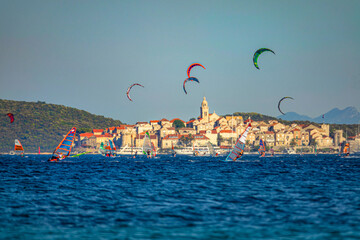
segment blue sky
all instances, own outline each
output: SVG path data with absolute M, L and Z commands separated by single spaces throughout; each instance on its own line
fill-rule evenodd
M 1 0 L 0 17 L 0 98 L 5 99 L 31 101 L 42 101 L 74 107 L 130 123 L 166 118 L 170 119 L 179 117 L 185 120 L 199 115 L 199 109 L 203 96 L 207 98 L 211 111 L 221 115 L 234 112 L 257 112 L 278 117 L 277 101 L 284 96 L 291 96 L 296 100 L 284 102 L 283 112 L 293 111 L 315 117 L 335 107 L 342 108 L 353 105 L 360 110 L 360 1 L 303 0 L 295 1 L 122 1 L 27 1 Z M 196 68 L 191 72 L 201 83 L 187 83 L 188 95 L 184 94 L 182 87 L 187 67 L 194 62 L 202 63 L 207 69 Z M 252 61 L 253 52 L 262 47 L 270 48 L 277 54 L 265 53 L 259 57 L 260 71 L 254 67 Z M 125 95 L 127 88 L 136 81 L 146 88 L 134 88 L 131 94 L 134 102 L 130 102 Z

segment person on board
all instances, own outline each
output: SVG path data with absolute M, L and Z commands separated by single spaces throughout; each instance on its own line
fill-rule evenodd
M 137 155 L 137 151 L 136 151 L 133 157 L 135 159 Z
M 149 155 L 151 154 L 150 150 L 147 150 L 147 158 L 148 158 L 152 157 Z
M 238 160 L 237 159 L 242 157 L 244 151 L 242 149 L 239 153 L 238 151 L 238 155 L 232 160 L 234 161 Z

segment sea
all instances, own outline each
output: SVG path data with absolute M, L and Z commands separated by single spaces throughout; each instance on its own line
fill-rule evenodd
M 57 163 L 46 161 L 50 156 L 38 155 L 28 155 L 23 158 L 19 156 L 0 155 L 0 239 L 194 239 L 360 239 L 360 157 L 342 158 L 335 155 L 285 155 L 261 158 L 256 155 L 244 155 L 241 160 L 234 162 L 224 162 L 225 157 L 159 156 L 152 160 L 139 155 L 136 159 L 128 157 L 105 158 L 99 155 L 85 155 L 66 159 Z

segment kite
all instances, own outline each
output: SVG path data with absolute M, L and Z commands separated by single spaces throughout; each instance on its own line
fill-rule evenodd
M 10 119 L 10 123 L 13 123 L 14 121 L 14 115 L 12 113 L 8 113 L 6 114 Z
M 185 79 L 183 85 L 183 89 L 186 94 L 187 94 L 187 92 L 185 88 L 185 83 L 189 81 L 194 81 L 198 83 L 199 83 L 199 80 L 197 78 L 193 77 L 188 77 L 190 78 Z
M 278 108 L 280 112 L 284 115 L 286 115 L 281 111 L 280 106 L 280 105 L 283 100 L 288 98 L 294 100 L 292 97 L 284 97 L 279 101 L 278 106 Z
M 193 67 L 198 66 L 200 66 L 204 69 L 206 69 L 204 66 L 199 63 L 196 63 L 192 64 L 188 67 L 187 72 L 188 78 L 190 78 L 190 73 Z
M 273 53 L 274 54 L 276 53 L 274 52 L 270 49 L 264 48 L 260 48 L 262 49 L 258 49 L 254 54 L 253 58 L 253 62 L 255 67 L 260 70 L 260 68 L 258 66 L 257 61 L 259 56 L 264 52 L 268 51 Z
M 129 95 L 131 88 L 132 90 L 132 87 L 136 85 L 140 86 L 144 88 L 144 86 L 140 84 L 136 83 L 134 84 L 132 84 L 127 90 L 126 94 L 129 100 L 132 101 L 131 97 L 130 99 L 130 93 Z

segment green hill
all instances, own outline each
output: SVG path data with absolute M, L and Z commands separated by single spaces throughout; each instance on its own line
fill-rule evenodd
M 4 100 L 0 100 L 0 152 L 8 152 L 14 148 L 14 139 L 19 139 L 23 145 L 25 152 L 37 152 L 39 145 L 42 151 L 52 151 L 62 139 L 63 135 L 67 133 L 72 127 L 78 128 L 78 133 L 90 131 L 94 128 L 103 128 L 120 125 L 122 122 L 118 120 L 114 120 L 103 116 L 95 115 L 85 111 L 60 105 L 50 104 L 43 102 L 31 102 Z M 8 111 L 14 114 L 15 121 L 11 124 L 7 115 Z

